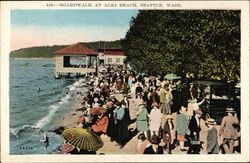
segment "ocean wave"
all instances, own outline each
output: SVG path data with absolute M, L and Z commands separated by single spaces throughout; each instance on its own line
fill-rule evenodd
M 61 105 L 69 103 L 69 99 L 72 97 L 69 95 L 64 96 L 66 97 L 61 98 L 61 99 L 58 103 L 51 106 L 49 107 L 51 108 L 48 114 L 44 117 L 38 121 L 37 121 L 35 125 L 40 128 L 41 128 L 47 124 L 49 123 L 53 116 L 56 112 L 61 106 Z
M 79 81 L 78 81 L 74 83 L 73 84 L 66 87 L 68 90 L 70 92 L 63 97 L 58 102 L 53 104 L 50 107 L 49 105 L 49 110 L 48 114 L 39 120 L 33 125 L 23 125 L 22 127 L 16 128 L 11 128 L 10 131 L 11 136 L 18 139 L 20 135 L 20 133 L 38 132 L 43 129 L 43 127 L 47 125 L 52 119 L 56 112 L 58 112 L 59 109 L 62 108 L 63 105 L 67 104 L 71 103 L 70 102 L 74 97 L 75 93 L 77 89 L 78 84 L 79 86 Z
M 76 88 L 77 84 L 78 86 L 79 81 L 76 81 L 76 82 L 69 86 L 67 86 L 67 87 L 69 91 L 69 93 L 65 95 L 67 96 L 62 97 L 60 101 L 58 103 L 54 104 L 51 106 L 49 107 L 51 108 L 48 114 L 44 117 L 38 121 L 37 121 L 35 125 L 40 128 L 44 127 L 44 126 L 50 122 L 54 114 L 55 113 L 56 113 L 61 106 L 65 104 L 68 104 L 70 101 L 74 96 L 74 95 Z
M 10 132 L 11 136 L 13 135 L 14 136 L 18 139 L 19 138 L 18 135 L 19 130 L 10 128 Z
M 33 125 L 23 125 L 22 127 L 16 128 L 10 128 L 10 136 L 14 136 L 17 140 L 19 138 L 20 134 L 20 133 L 25 132 L 29 132 L 30 134 L 31 130 L 38 131 L 41 129 L 37 126 Z

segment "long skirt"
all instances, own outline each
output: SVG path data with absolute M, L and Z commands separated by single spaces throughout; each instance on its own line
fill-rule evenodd
M 117 120 L 117 126 L 116 124 L 117 129 L 116 131 L 117 131 L 116 139 L 117 143 L 122 144 L 125 142 L 128 137 L 128 124 L 127 126 L 125 122 L 124 124 L 124 120 Z
M 108 124 L 107 130 L 107 134 L 113 141 L 115 138 L 115 134 L 114 130 L 115 130 L 114 118 L 110 118 Z
M 137 120 L 136 122 L 137 126 L 137 130 L 140 132 L 141 131 L 148 131 L 148 125 L 147 120 Z
M 161 111 L 165 116 L 167 113 L 166 107 L 165 103 L 162 103 L 160 106 Z
M 171 102 L 167 102 L 165 103 L 166 109 L 166 114 L 171 114 L 171 106 L 172 102 L 170 101 Z

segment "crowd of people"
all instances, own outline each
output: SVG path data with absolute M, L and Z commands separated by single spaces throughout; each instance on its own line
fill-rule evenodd
M 122 149 L 136 134 L 138 137 L 138 143 L 135 149 L 135 153 L 140 154 L 163 154 L 165 152 L 171 155 L 176 147 L 180 146 L 180 151 L 190 154 L 199 154 L 202 150 L 209 154 L 228 153 L 233 153 L 239 149 L 235 148 L 239 146 L 240 126 L 238 119 L 233 108 L 226 109 L 228 116 L 224 117 L 217 134 L 216 123 L 214 119 L 206 117 L 201 110 L 200 105 L 205 102 L 205 99 L 198 99 L 196 86 L 192 83 L 186 82 L 167 80 L 162 79 L 160 76 L 150 76 L 136 72 L 125 66 L 112 65 L 114 66 L 102 66 L 101 70 L 98 74 L 94 73 L 88 73 L 85 78 L 85 83 L 88 89 L 87 94 L 79 93 L 82 99 L 83 113 L 79 118 L 77 123 L 77 127 L 81 127 L 92 131 L 99 135 L 105 134 L 109 137 L 111 142 L 115 141 Z M 223 141 L 219 147 L 218 135 L 223 137 Z M 135 128 L 128 128 L 133 123 L 137 123 Z M 131 110 L 135 113 L 136 117 L 131 117 Z M 94 111 L 90 109 L 96 108 Z

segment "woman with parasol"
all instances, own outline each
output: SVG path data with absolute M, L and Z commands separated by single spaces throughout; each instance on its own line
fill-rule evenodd
M 62 135 L 66 142 L 65 143 L 62 149 L 62 152 L 60 153 L 80 154 L 96 154 L 96 151 L 102 147 L 103 147 L 103 142 L 99 136 L 88 130 L 80 128 L 70 128 L 63 131 Z M 67 149 L 66 152 L 64 152 L 66 148 Z M 65 145 L 68 144 L 70 145 Z

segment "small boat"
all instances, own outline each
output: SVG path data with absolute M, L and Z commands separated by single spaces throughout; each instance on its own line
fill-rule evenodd
M 23 64 L 20 65 L 23 66 L 27 66 L 31 64 L 27 62 Z

